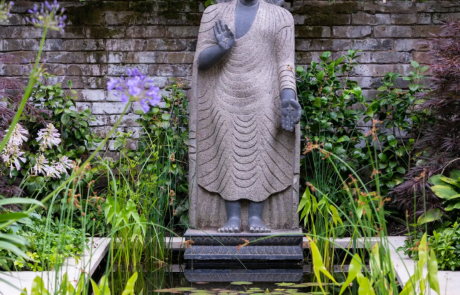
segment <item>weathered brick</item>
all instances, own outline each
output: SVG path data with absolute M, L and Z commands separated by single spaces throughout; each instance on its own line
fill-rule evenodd
M 115 39 L 113 40 L 107 40 L 106 45 L 106 50 L 113 51 L 143 51 L 145 47 L 145 40 L 139 39 Z
M 361 38 L 370 36 L 372 32 L 372 30 L 370 26 L 335 26 L 337 27 L 333 27 L 333 36 L 339 38 Z
M 393 40 L 389 39 L 363 39 L 361 40 L 353 40 L 353 44 L 351 48 L 355 49 L 356 50 L 367 50 L 374 51 L 387 50 L 391 50 L 393 46 Z
M 69 51 L 90 51 L 101 50 L 105 50 L 105 41 L 101 39 L 88 39 L 80 40 L 76 39 L 78 40 L 64 40 L 62 44 L 62 50 Z
M 379 38 L 408 38 L 412 37 L 413 28 L 409 26 L 397 26 L 393 25 L 391 26 L 376 26 L 373 28 L 374 32 L 374 37 Z
M 136 120 L 141 117 L 140 116 L 136 114 L 132 113 L 123 116 L 123 118 L 122 118 L 119 126 L 121 127 L 140 126 L 140 124 L 136 122 Z M 120 116 L 121 115 L 109 115 L 105 117 L 106 121 L 105 121 L 107 125 L 112 126 L 119 120 Z
M 84 89 L 78 92 L 79 99 L 83 101 L 104 101 L 106 96 L 106 94 L 104 90 L 99 89 L 95 90 L 91 89 Z
M 357 13 L 352 15 L 352 19 L 351 22 L 352 24 L 363 25 L 377 25 L 390 24 L 391 22 L 391 18 L 389 14 L 383 14 L 375 13 L 377 14 L 367 13 L 361 11 Z
M 460 12 L 456 13 L 434 13 L 432 16 L 432 20 L 434 24 L 443 24 L 443 23 L 452 21 L 460 19 Z
M 197 26 L 171 26 L 166 28 L 166 33 L 165 37 L 168 38 L 197 38 L 198 34 L 199 27 Z
M 413 55 L 412 59 L 422 64 L 430 64 L 431 62 L 431 55 L 427 52 L 413 52 L 412 55 Z
M 394 40 L 394 50 L 399 51 L 411 51 L 415 50 L 420 51 L 427 51 L 429 48 L 427 44 L 426 45 L 426 40 L 420 39 L 397 39 L 399 40 Z
M 149 75 L 160 76 L 164 76 L 183 77 L 187 76 L 191 74 L 191 71 L 192 65 L 186 64 L 176 64 L 178 65 L 172 64 L 151 64 L 153 65 L 149 65 L 149 72 L 148 70 Z
M 183 63 L 193 63 L 194 53 L 192 52 L 135 52 L 131 52 L 127 54 L 126 63 L 147 63 L 145 64 L 154 63 L 168 63 L 172 64 Z
M 112 126 L 106 126 L 102 127 L 96 127 L 92 128 L 92 131 L 96 133 L 96 135 L 102 138 L 106 138 L 107 137 L 109 132 L 112 130 Z M 124 132 L 124 129 L 122 128 L 116 128 L 113 132 L 110 138 L 116 138 L 117 136 L 117 132 Z
M 427 13 L 407 14 L 395 13 L 397 14 L 391 14 L 391 24 L 399 25 L 412 24 L 430 24 L 431 22 L 431 14 Z
M 331 36 L 331 30 L 329 27 L 319 26 L 296 26 L 295 29 L 295 36 L 298 38 L 319 38 L 323 37 L 326 38 Z
M 107 102 L 96 102 L 92 103 L 92 110 L 93 114 L 121 114 L 125 108 L 126 105 L 120 102 L 109 103 Z M 128 108 L 128 112 L 130 111 L 131 107 L 130 105 Z
M 439 34 L 443 28 L 439 25 L 435 26 L 418 26 L 414 27 L 413 33 L 413 37 L 422 38 L 429 38 L 433 36 L 434 33 L 435 35 Z
M 412 56 L 411 53 L 407 52 L 382 51 L 384 52 L 365 52 L 361 53 L 361 59 L 359 59 L 359 62 L 364 63 L 378 63 L 382 64 L 395 63 L 408 63 L 412 60 Z
M 130 69 L 136 67 L 141 73 L 145 74 L 149 73 L 148 72 L 149 65 L 145 64 L 140 64 L 142 65 L 137 64 L 133 65 L 134 64 L 129 64 L 121 65 L 115 64 L 111 64 L 109 65 L 108 66 L 108 75 L 113 76 L 119 76 L 126 75 L 128 69 Z
M 145 50 L 148 51 L 183 51 L 187 49 L 188 47 L 188 41 L 184 39 L 149 39 L 151 40 L 147 40 Z
M 333 40 L 329 39 L 296 39 L 296 50 L 301 51 L 322 50 L 332 50 L 333 48 Z

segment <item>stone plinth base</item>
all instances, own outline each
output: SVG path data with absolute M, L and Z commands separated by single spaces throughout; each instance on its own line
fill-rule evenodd
M 303 236 L 300 230 L 276 230 L 269 233 L 250 233 L 246 232 L 236 233 L 221 233 L 215 231 L 188 230 L 184 236 L 187 244 L 189 245 L 184 255 L 187 265 L 192 266 L 203 265 L 210 262 L 214 268 L 219 261 L 226 261 L 225 266 L 243 264 L 247 266 L 247 263 L 255 263 L 268 262 L 281 265 L 300 265 L 303 260 Z M 251 242 L 245 246 L 246 241 Z

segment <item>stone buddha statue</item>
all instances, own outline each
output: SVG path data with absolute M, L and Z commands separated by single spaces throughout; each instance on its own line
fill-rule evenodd
M 294 22 L 291 14 L 271 0 L 229 0 L 209 7 L 204 11 L 200 26 L 193 72 L 191 103 L 190 155 L 191 225 L 200 228 L 218 228 L 219 232 L 237 233 L 244 229 L 258 233 L 270 232 L 272 229 L 297 228 L 296 213 L 298 199 L 299 133 L 298 123 L 301 110 L 296 98 L 294 32 Z M 247 212 L 243 219 L 242 206 Z

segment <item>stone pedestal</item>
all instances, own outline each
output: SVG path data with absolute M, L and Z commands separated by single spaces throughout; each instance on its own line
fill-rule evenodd
M 275 230 L 270 233 L 250 233 L 246 232 L 236 233 L 221 233 L 214 231 L 188 230 L 184 235 L 187 243 L 192 246 L 187 248 L 184 257 L 188 267 L 206 267 L 210 268 L 220 266 L 219 268 L 225 268 L 229 267 L 238 268 L 239 266 L 250 267 L 256 267 L 262 263 L 270 263 L 271 266 L 286 267 L 301 266 L 303 261 L 303 236 L 300 230 Z M 248 240 L 249 244 L 245 245 Z

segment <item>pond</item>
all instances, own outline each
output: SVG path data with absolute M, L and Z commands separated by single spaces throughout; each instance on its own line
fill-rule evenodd
M 219 295 L 230 295 L 245 294 L 260 295 L 264 294 L 291 295 L 323 294 L 312 272 L 309 265 L 287 269 L 271 269 L 262 265 L 256 269 L 205 268 L 191 269 L 179 264 L 153 269 L 146 267 L 138 268 L 138 277 L 136 285 L 137 294 L 159 294 Z M 112 294 L 121 294 L 128 279 L 133 274 L 133 270 L 127 270 L 120 267 L 114 267 L 108 274 Z M 326 294 L 338 295 L 342 286 L 323 281 L 322 286 Z M 347 274 L 336 267 L 334 277 L 338 283 L 344 282 Z M 103 262 L 93 277 L 97 281 L 105 272 L 106 266 Z M 343 294 L 357 294 L 356 290 L 352 290 L 354 286 L 350 286 Z

